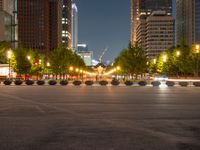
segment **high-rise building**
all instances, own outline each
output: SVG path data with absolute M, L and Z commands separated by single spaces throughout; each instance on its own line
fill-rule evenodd
M 72 48 L 77 51 L 78 50 L 77 46 L 78 42 L 78 11 L 77 7 L 75 3 L 73 3 L 72 6 Z
M 132 0 L 131 7 L 131 43 L 133 44 L 136 42 L 145 50 L 147 57 L 154 57 L 161 53 L 163 51 L 173 46 L 174 46 L 174 40 L 175 35 L 174 26 L 174 20 L 172 16 L 172 0 Z
M 192 43 L 200 43 L 200 0 L 176 0 L 176 38 L 176 42 L 177 46 L 179 44 L 181 40 L 184 40 L 189 47 Z
M 13 0 L 0 0 L 0 41 L 5 41 L 12 42 L 13 36 L 12 27 L 13 11 L 14 9 Z
M 137 41 L 136 34 L 136 30 L 141 17 L 144 18 L 144 16 L 148 17 L 153 11 L 162 10 L 166 11 L 167 15 L 171 15 L 172 13 L 172 0 L 131 0 L 131 40 L 132 44 Z
M 61 27 L 62 29 L 61 22 L 62 14 L 61 9 L 62 11 L 61 1 L 53 0 L 18 0 L 17 6 L 18 28 L 18 37 L 19 45 L 20 45 L 26 48 L 31 48 L 39 51 L 45 54 L 46 54 L 51 50 L 57 47 L 61 42 Z
M 80 51 L 76 53 L 82 58 L 86 65 L 87 66 L 92 66 L 93 52 L 94 51 Z
M 141 21 L 138 26 L 137 31 L 138 31 L 137 34 L 138 43 L 146 52 L 146 56 L 147 54 L 148 58 L 155 57 L 165 50 L 166 50 L 174 46 L 174 18 L 166 13 L 165 11 L 154 11 L 152 14 L 145 19 L 141 19 Z
M 72 0 L 62 0 L 62 43 L 66 45 L 68 48 L 72 48 Z

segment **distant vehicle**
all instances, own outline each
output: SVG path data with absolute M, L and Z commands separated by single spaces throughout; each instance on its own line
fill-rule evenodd
M 166 75 L 159 75 L 154 77 L 154 81 L 165 81 L 169 79 Z

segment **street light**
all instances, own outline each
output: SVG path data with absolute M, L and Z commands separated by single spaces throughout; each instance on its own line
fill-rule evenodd
M 121 69 L 120 66 L 117 66 L 116 69 L 119 70 Z
M 41 66 L 42 61 L 43 60 L 39 59 L 39 63 Z
M 7 55 L 9 62 L 9 80 L 10 78 L 10 62 L 12 51 L 10 50 L 8 50 Z
M 167 55 L 164 55 L 163 58 L 163 62 L 166 62 L 167 60 Z
M 75 71 L 78 72 L 79 70 L 77 67 Z
M 180 55 L 180 51 L 177 51 L 176 54 L 178 58 Z
M 199 57 L 200 46 L 198 45 L 195 46 L 195 51 L 197 55 L 196 68 L 196 73 L 197 77 L 200 75 L 198 74 L 199 72 L 199 59 L 198 55 Z
M 29 56 L 27 56 L 27 59 L 30 60 L 32 58 Z
M 157 61 L 155 57 L 153 60 L 154 64 L 156 64 L 156 60 Z
M 73 71 L 74 68 L 71 66 L 69 68 L 70 71 Z
M 47 67 L 47 74 L 48 80 L 49 78 L 49 72 Z M 49 67 L 50 67 L 50 63 L 48 62 L 47 61 L 46 66 Z
M 50 67 L 50 63 L 48 61 L 47 63 L 47 67 Z

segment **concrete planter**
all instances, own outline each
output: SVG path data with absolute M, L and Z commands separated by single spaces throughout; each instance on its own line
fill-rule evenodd
M 90 80 L 86 80 L 88 81 L 85 81 L 85 85 L 90 86 L 91 86 L 95 83 L 94 82 Z
M 77 80 L 76 79 L 73 83 L 73 85 L 78 86 L 79 86 L 83 83 L 81 81 Z
M 45 81 L 43 80 L 38 80 L 37 83 L 37 85 L 41 85 L 40 86 L 45 84 Z
M 121 83 L 117 80 L 112 80 L 111 84 L 114 86 L 117 86 Z
M 12 84 L 12 80 L 7 79 L 3 82 L 4 84 L 5 85 L 11 85 Z
M 145 81 L 140 81 L 137 83 L 141 86 L 146 86 L 147 84 L 147 82 Z
M 127 86 L 132 86 L 134 84 L 133 81 L 128 80 L 123 83 Z
M 60 83 L 60 85 L 64 86 L 68 85 L 68 81 L 66 80 L 61 80 Z
M 98 83 L 102 86 L 104 86 L 108 85 L 108 81 L 103 80 Z
M 183 87 L 186 87 L 190 84 L 187 82 L 179 82 L 179 85 Z
M 23 81 L 18 79 L 19 80 L 16 80 L 14 81 L 15 85 L 20 85 L 24 82 Z
M 173 87 L 175 84 L 175 82 L 171 81 L 166 81 L 166 85 L 169 87 Z
M 200 87 L 200 82 L 193 82 L 193 85 L 196 87 Z
M 160 86 L 161 82 L 159 81 L 152 81 L 151 84 L 153 87 L 157 87 Z
M 56 85 L 57 83 L 57 81 L 55 80 L 49 80 L 48 83 L 50 85 Z
M 32 80 L 27 80 L 25 81 L 26 85 L 33 85 L 34 83 L 34 81 Z

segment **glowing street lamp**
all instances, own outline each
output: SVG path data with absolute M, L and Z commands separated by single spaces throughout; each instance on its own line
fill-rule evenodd
M 157 61 L 154 57 L 153 62 L 155 65 Z
M 47 67 L 50 67 L 50 63 L 48 61 L 46 64 Z M 49 72 L 47 68 L 47 76 L 49 80 Z
M 196 50 L 197 55 L 200 51 L 200 45 L 197 45 L 195 46 Z
M 70 71 L 73 71 L 74 68 L 71 66 L 69 68 Z
M 29 56 L 27 56 L 27 59 L 30 60 L 32 58 Z
M 79 70 L 77 67 L 75 71 L 78 72 Z
M 164 55 L 163 58 L 163 62 L 166 62 L 167 60 L 167 55 Z
M 200 46 L 198 45 L 195 46 L 195 50 L 197 57 L 196 67 L 196 71 L 197 77 L 199 76 L 198 72 L 199 74 L 199 58 Z
M 180 51 L 177 51 L 176 54 L 178 58 L 180 55 Z
M 50 67 L 50 63 L 48 61 L 47 63 L 47 67 Z
M 7 57 L 9 61 L 9 80 L 10 78 L 10 61 L 12 53 L 12 51 L 10 50 L 8 50 L 7 55 Z
M 119 70 L 121 69 L 120 66 L 117 66 L 116 69 Z

